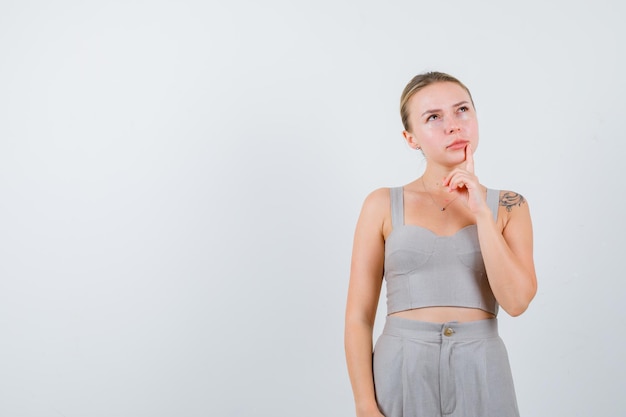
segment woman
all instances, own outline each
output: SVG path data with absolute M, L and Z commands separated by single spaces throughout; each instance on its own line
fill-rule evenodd
M 436 71 L 415 76 L 400 96 L 404 138 L 410 147 L 423 152 L 427 166 L 421 177 L 403 187 L 375 190 L 366 199 L 356 226 L 346 313 L 345 336 L 346 357 L 358 417 L 431 417 L 445 415 L 456 417 L 511 417 L 519 415 L 506 351 L 497 331 L 498 305 L 512 316 L 522 315 L 537 292 L 533 258 L 531 220 L 526 200 L 515 192 L 486 189 L 475 176 L 473 153 L 478 145 L 478 126 L 473 100 L 467 87 L 454 77 Z M 383 278 L 387 286 L 387 317 L 383 332 L 373 349 L 372 331 Z

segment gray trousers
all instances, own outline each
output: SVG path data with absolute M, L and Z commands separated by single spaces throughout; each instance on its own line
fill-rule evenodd
M 519 417 L 513 382 L 506 348 L 498 334 L 497 319 L 491 319 L 461 323 L 454 322 L 441 324 L 417 321 L 394 317 L 387 317 L 385 327 L 374 348 L 373 366 L 376 397 L 381 412 L 388 417 Z

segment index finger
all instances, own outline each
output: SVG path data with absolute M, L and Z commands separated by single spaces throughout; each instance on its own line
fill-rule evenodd
M 474 174 L 474 166 L 473 153 L 471 145 L 469 142 L 465 149 L 466 166 L 466 170 L 471 173 Z

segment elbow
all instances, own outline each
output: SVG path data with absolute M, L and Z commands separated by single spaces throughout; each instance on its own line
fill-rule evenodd
M 528 293 L 523 295 L 513 302 L 506 305 L 502 305 L 502 308 L 512 317 L 517 317 L 523 314 L 528 308 L 530 304 L 536 293 L 536 286 L 534 286 Z
M 523 314 L 527 309 L 530 303 L 530 300 L 526 302 L 519 300 L 518 302 L 509 304 L 510 305 L 502 305 L 502 308 L 512 317 L 517 317 Z
M 528 304 L 524 305 L 520 305 L 513 307 L 506 308 L 502 308 L 512 317 L 517 317 L 524 313 L 527 309 L 528 308 Z

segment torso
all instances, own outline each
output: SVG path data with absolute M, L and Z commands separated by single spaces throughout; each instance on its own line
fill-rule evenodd
M 435 204 L 430 195 L 423 191 L 420 184 L 416 181 L 404 187 L 404 217 L 406 225 L 416 225 L 427 229 L 440 236 L 450 236 L 475 222 L 472 214 L 466 206 L 460 201 L 454 201 L 449 204 L 443 213 Z M 476 308 L 454 307 L 427 307 L 401 311 L 389 315 L 390 316 L 429 322 L 442 323 L 454 321 L 464 322 L 495 318 L 493 314 Z M 383 234 L 386 241 L 392 230 L 391 213 L 383 222 Z M 507 215 L 499 210 L 498 217 L 498 227 L 501 232 L 504 224 L 503 218 Z M 444 199 L 442 205 L 448 204 Z

